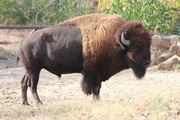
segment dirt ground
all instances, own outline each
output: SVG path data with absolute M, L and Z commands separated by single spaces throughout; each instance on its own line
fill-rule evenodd
M 175 104 L 176 109 L 175 114 L 180 117 L 180 78 L 180 72 L 176 71 L 157 71 L 155 67 L 150 67 L 147 71 L 146 76 L 141 80 L 137 80 L 134 76 L 131 70 L 126 70 L 119 73 L 112 77 L 107 81 L 102 84 L 101 93 L 101 100 L 116 100 L 120 98 L 126 98 L 133 102 L 140 105 L 142 101 L 146 101 L 153 98 L 157 97 L 159 99 L 167 99 L 171 101 Z M 82 77 L 81 74 L 73 74 L 63 75 L 61 79 L 45 70 L 42 70 L 39 83 L 38 88 L 39 95 L 45 105 L 49 104 L 49 102 L 56 103 L 60 104 L 61 100 L 75 100 L 81 101 L 85 99 L 89 100 L 92 98 L 85 96 L 81 90 L 80 83 Z M 11 109 L 17 109 L 21 104 L 21 98 L 20 81 L 24 73 L 24 69 L 21 67 L 17 67 L 13 68 L 4 69 L 0 70 L 0 109 L 5 109 L 11 107 Z M 28 95 L 29 101 L 32 106 L 35 106 L 35 102 L 29 90 Z
M 107 81 L 102 83 L 101 93 L 101 98 L 100 102 L 103 101 L 121 101 L 118 99 L 124 99 L 128 100 L 128 104 L 132 102 L 140 106 L 143 101 L 150 101 L 155 98 L 159 99 L 155 102 L 161 102 L 161 100 L 168 100 L 170 108 L 175 107 L 173 114 L 169 119 L 174 120 L 180 120 L 180 71 L 161 71 L 157 70 L 157 66 L 153 66 L 148 68 L 146 75 L 142 80 L 138 80 L 133 74 L 132 69 L 125 70 L 113 76 Z M 71 74 L 63 75 L 60 79 L 56 76 L 50 73 L 45 70 L 41 70 L 40 79 L 38 86 L 38 92 L 41 99 L 45 106 L 46 105 L 53 104 L 57 105 L 61 103 L 61 100 L 82 101 L 89 101 L 93 96 L 85 96 L 81 89 L 80 84 L 82 78 L 81 74 Z M 20 81 L 23 76 L 25 72 L 22 66 L 15 67 L 11 67 L 6 69 L 0 69 L 0 119 L 3 119 L 3 115 L 1 118 L 1 112 L 3 113 L 7 110 L 11 109 L 16 111 L 17 109 L 21 108 L 21 96 Z M 35 102 L 29 90 L 28 91 L 28 99 L 31 106 L 35 106 Z M 1 66 L 4 62 L 0 62 Z M 13 117 L 9 118 L 12 119 Z M 7 111 L 10 112 L 12 111 Z
M 123 71 L 113 76 L 107 81 L 102 83 L 101 94 L 101 99 L 105 99 L 110 97 L 114 99 L 118 96 L 142 97 L 147 100 L 149 97 L 158 95 L 159 96 L 166 96 L 171 97 L 180 98 L 180 71 L 158 71 L 156 67 L 150 67 L 147 71 L 146 76 L 142 80 L 138 80 L 133 74 L 131 69 Z M 64 99 L 68 98 L 77 99 L 81 100 L 82 98 L 86 97 L 81 90 L 80 83 L 82 78 L 82 74 L 71 74 L 63 75 L 60 79 L 56 76 L 43 69 L 41 72 L 38 87 L 39 94 L 42 101 L 46 102 L 46 97 L 58 96 L 60 99 Z M 12 68 L 4 69 L 0 70 L 0 97 L 1 95 L 0 103 L 0 107 L 8 105 L 17 105 L 21 104 L 21 98 L 20 81 L 25 72 L 23 67 L 16 67 Z M 34 103 L 31 93 L 30 92 L 28 98 L 32 99 L 32 103 L 30 100 L 30 104 Z M 3 101 L 2 97 L 9 97 L 8 101 Z

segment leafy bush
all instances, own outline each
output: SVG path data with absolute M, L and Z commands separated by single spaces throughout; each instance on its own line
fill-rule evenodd
M 21 13 L 19 7 L 15 4 L 13 3 L 15 2 L 11 2 L 7 0 L 1 0 L 0 3 L 0 21 L 1 25 L 2 23 L 6 24 L 10 23 L 14 24 L 15 23 L 20 24 L 18 23 L 23 23 L 23 21 L 26 21 L 25 17 L 22 17 L 23 15 L 22 11 Z
M 89 4 L 89 0 L 0 0 L 0 24 L 22 25 L 26 24 L 41 25 L 47 25 L 56 24 L 66 19 L 76 16 L 92 13 L 94 12 Z M 171 5 L 167 2 L 160 3 L 159 0 L 98 0 L 99 4 L 99 8 L 101 8 L 100 12 L 120 14 L 128 20 L 135 19 L 141 20 L 147 28 L 153 32 L 168 34 L 180 34 L 180 25 L 175 24 L 178 18 L 177 12 L 179 7 L 176 7 L 180 4 L 178 1 L 176 6 Z
M 180 70 L 180 64 L 175 64 L 173 67 L 173 69 L 178 70 Z
M 91 13 L 94 11 L 93 10 L 88 4 L 87 0 L 81 0 L 84 2 L 82 2 L 79 0 L 72 0 L 74 1 L 68 0 L 60 0 L 60 2 L 59 2 L 56 0 L 32 0 L 34 1 L 28 0 L 1 0 L 0 3 L 0 24 L 11 24 L 20 25 L 24 24 L 43 25 L 47 25 L 59 23 L 59 22 L 71 17 L 86 14 Z
M 103 12 L 107 13 L 111 13 L 120 14 L 125 18 L 128 20 L 137 19 L 142 21 L 147 28 L 153 32 L 157 32 L 166 34 L 180 34 L 180 33 L 178 33 L 178 28 L 174 29 L 176 25 L 177 24 L 175 24 L 178 18 L 178 14 L 177 13 L 178 9 L 176 8 L 172 8 L 170 7 L 168 2 L 161 3 L 157 0 L 126 0 L 122 1 L 118 0 L 113 0 L 111 3 L 111 7 L 107 8 L 109 9 L 104 9 Z
M 9 68 L 7 67 L 12 67 L 14 63 L 14 60 L 16 56 L 15 56 L 9 52 L 0 47 L 0 69 Z

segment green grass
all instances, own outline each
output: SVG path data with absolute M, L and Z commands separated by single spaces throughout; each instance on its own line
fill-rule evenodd
M 180 64 L 175 64 L 173 67 L 173 69 L 178 70 L 180 70 Z
M 6 57 L 4 49 L 0 47 L 0 59 L 4 59 Z
M 0 69 L 2 69 L 12 67 L 15 61 L 15 55 L 13 55 L 2 48 L 0 46 Z

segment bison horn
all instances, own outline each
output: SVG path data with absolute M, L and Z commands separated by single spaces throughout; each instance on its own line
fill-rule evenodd
M 124 33 L 122 31 L 121 37 L 121 41 L 123 44 L 128 46 L 129 44 L 130 46 L 130 41 L 125 39 L 124 37 Z

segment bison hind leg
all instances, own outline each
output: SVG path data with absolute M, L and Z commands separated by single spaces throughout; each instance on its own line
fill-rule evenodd
M 29 83 L 27 82 L 29 82 L 29 78 L 27 72 L 23 77 L 21 81 L 21 85 L 22 97 L 22 105 L 28 106 L 31 104 L 28 103 L 27 96 L 27 91 Z

